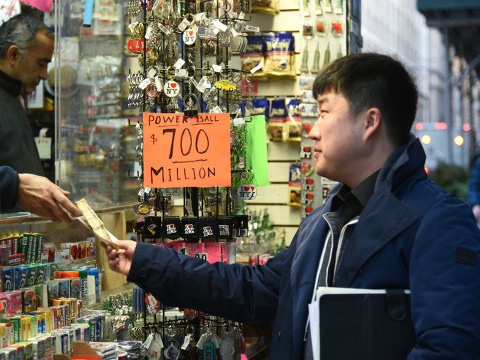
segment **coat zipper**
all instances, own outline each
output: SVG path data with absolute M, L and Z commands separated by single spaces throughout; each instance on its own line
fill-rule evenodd
M 356 217 L 343 226 L 339 237 L 337 248 L 336 252 L 335 259 L 334 271 L 332 279 L 334 280 L 336 275 L 339 257 L 340 253 L 343 243 L 345 233 L 348 226 L 358 223 L 359 217 Z M 330 264 L 332 260 L 332 251 L 330 251 L 327 268 L 326 271 L 326 279 L 325 283 L 328 288 L 328 279 Z M 332 238 L 332 243 L 333 241 L 333 235 L 332 226 L 327 217 L 325 215 L 324 218 L 325 220 L 329 226 L 330 230 L 329 232 Z M 327 237 L 327 242 L 328 240 L 328 235 Z M 333 247 L 332 245 L 332 249 L 333 251 Z

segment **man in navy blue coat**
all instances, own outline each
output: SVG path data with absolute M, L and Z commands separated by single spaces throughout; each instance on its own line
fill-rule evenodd
M 407 359 L 480 359 L 480 232 L 468 206 L 433 183 L 424 171 L 425 154 L 420 142 L 410 132 L 415 117 L 418 94 L 413 80 L 401 63 L 385 55 L 364 53 L 345 56 L 328 65 L 315 80 L 313 90 L 317 102 L 319 117 L 308 136 L 315 141 L 316 174 L 341 182 L 329 195 L 324 204 L 312 212 L 301 224 L 289 247 L 264 265 L 256 267 L 219 263 L 212 264 L 176 253 L 171 249 L 127 241 L 119 241 L 120 252 L 106 246 L 110 269 L 126 275 L 128 280 L 137 283 L 166 304 L 196 309 L 243 322 L 274 321 L 270 359 L 303 359 L 307 331 L 308 307 L 315 289 L 320 286 L 378 289 L 402 288 L 411 290 L 411 312 L 416 334 L 416 343 Z

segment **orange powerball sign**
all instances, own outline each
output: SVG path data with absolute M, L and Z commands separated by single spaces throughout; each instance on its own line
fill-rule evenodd
M 156 188 L 177 187 L 198 187 L 231 186 L 230 145 L 230 115 L 226 113 L 210 113 L 198 114 L 198 118 L 186 118 L 183 113 L 143 113 L 143 150 L 144 172 L 144 186 Z

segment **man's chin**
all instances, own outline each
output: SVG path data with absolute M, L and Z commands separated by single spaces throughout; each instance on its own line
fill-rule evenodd
M 24 96 L 28 96 L 33 94 L 35 90 L 35 88 L 29 88 L 25 89 L 22 89 L 22 95 Z

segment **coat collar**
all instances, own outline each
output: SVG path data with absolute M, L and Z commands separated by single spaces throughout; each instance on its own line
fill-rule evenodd
M 401 187 L 415 179 L 427 178 L 424 168 L 426 156 L 418 138 L 411 134 L 408 144 L 399 148 L 391 155 L 382 168 L 377 179 L 376 188 L 363 211 L 359 221 L 355 228 L 349 245 L 346 249 L 342 259 L 342 264 L 337 272 L 335 286 L 349 287 L 365 263 L 372 256 L 390 241 L 414 223 L 418 219 L 392 192 L 398 192 Z
M 405 179 L 410 178 L 415 173 L 419 176 L 427 177 L 424 171 L 424 167 L 426 159 L 425 153 L 419 139 L 412 134 L 410 134 L 409 142 L 406 144 L 401 146 L 394 151 L 386 161 L 381 170 L 377 179 L 376 189 L 385 183 L 391 191 L 392 190 L 398 187 L 403 183 Z
M 12 78 L 12 77 L 8 75 L 4 72 L 0 70 L 0 87 L 11 94 L 15 97 L 17 97 L 20 95 L 22 86 L 22 82 L 20 80 Z
M 361 269 L 368 260 L 372 256 L 389 242 L 406 229 L 415 223 L 417 217 L 388 190 L 385 183 L 374 193 L 367 206 L 364 210 L 360 218 L 349 241 L 349 245 L 346 249 L 342 259 L 342 263 L 337 272 L 335 286 L 344 287 L 349 287 Z

